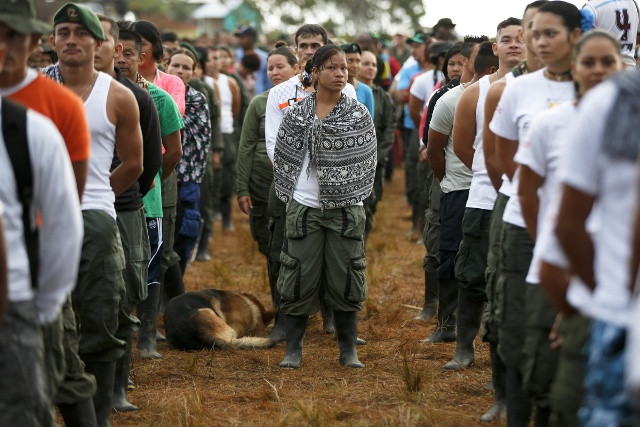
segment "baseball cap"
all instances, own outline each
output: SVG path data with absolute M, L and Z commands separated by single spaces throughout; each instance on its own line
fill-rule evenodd
M 36 19 L 35 10 L 32 0 L 4 0 L 0 2 L 0 22 L 6 25 L 14 31 L 20 34 L 45 34 L 51 31 L 50 25 Z
M 96 14 L 92 10 L 85 6 L 72 3 L 67 3 L 57 11 L 54 17 L 54 27 L 62 23 L 75 23 L 79 24 L 89 31 L 94 38 L 101 40 L 106 40 L 102 26 Z
M 235 36 L 240 37 L 246 36 L 256 38 L 257 36 L 257 30 L 250 26 L 241 26 L 234 34 Z
M 415 32 L 417 33 L 412 37 L 407 39 L 405 43 L 410 44 L 414 42 L 419 43 L 424 43 L 429 39 L 429 35 L 424 32 L 420 30 L 420 31 Z
M 455 24 L 454 24 L 450 18 L 443 18 L 439 20 L 434 27 L 436 28 L 440 27 L 453 28 L 457 25 Z

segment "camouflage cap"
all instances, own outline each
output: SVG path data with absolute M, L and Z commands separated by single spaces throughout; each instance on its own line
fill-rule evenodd
M 106 40 L 102 26 L 96 14 L 92 10 L 85 6 L 72 3 L 67 3 L 57 11 L 54 17 L 54 27 L 62 23 L 75 23 L 79 24 L 89 31 L 93 37 L 99 40 Z

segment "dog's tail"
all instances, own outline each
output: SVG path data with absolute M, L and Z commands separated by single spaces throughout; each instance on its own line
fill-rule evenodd
M 231 340 L 230 345 L 235 348 L 246 349 L 269 348 L 277 345 L 275 341 L 268 337 L 258 337 L 244 336 L 246 337 L 236 338 Z

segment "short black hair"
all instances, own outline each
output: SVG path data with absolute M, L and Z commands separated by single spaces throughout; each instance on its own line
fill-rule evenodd
M 522 26 L 522 21 L 519 19 L 514 17 L 510 17 L 500 22 L 497 27 L 497 33 L 500 33 L 501 30 L 509 26 L 514 26 L 512 25 L 518 26 Z
M 475 45 L 488 41 L 488 38 L 485 34 L 480 36 L 465 36 L 461 48 L 460 52 L 465 58 L 469 59 L 474 49 Z
M 255 53 L 247 53 L 241 58 L 241 63 L 245 68 L 251 72 L 259 71 L 261 64 L 261 60 L 259 56 Z
M 481 43 L 476 57 L 474 60 L 474 69 L 476 74 L 482 74 L 491 67 L 495 67 L 498 68 L 499 64 L 499 58 L 494 54 L 493 49 L 493 43 L 489 41 Z
M 526 6 L 524 11 L 525 13 L 530 9 L 534 8 L 537 9 L 541 7 L 544 4 L 548 2 L 548 0 L 537 0 L 530 3 Z
M 296 31 L 295 36 L 295 43 L 297 47 L 299 37 L 309 35 L 313 36 L 317 35 L 321 35 L 324 45 L 328 44 L 328 36 L 326 30 L 322 26 L 315 24 L 304 24 Z
M 133 41 L 137 50 L 139 55 L 142 53 L 142 40 L 140 36 L 132 30 L 125 28 L 121 27 L 119 31 L 119 41 Z
M 161 36 L 162 43 L 163 42 L 179 42 L 179 38 L 177 34 L 175 32 L 169 31 L 167 32 L 163 32 Z

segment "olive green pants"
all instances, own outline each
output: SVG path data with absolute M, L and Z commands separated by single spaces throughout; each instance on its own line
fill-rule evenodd
M 498 287 L 499 268 L 499 264 L 501 249 L 501 237 L 504 223 L 502 219 L 509 197 L 499 192 L 491 216 L 491 220 L 489 236 L 489 244 L 487 256 L 487 265 L 485 273 L 487 303 L 483 314 L 482 325 L 482 340 L 496 344 L 498 343 L 498 333 L 499 321 L 502 315 L 502 308 L 503 294 L 502 289 Z
M 278 284 L 278 288 L 282 301 L 282 309 L 285 314 L 297 316 L 307 316 L 319 311 L 321 299 L 334 310 L 343 311 L 356 311 L 361 309 L 361 303 L 367 298 L 366 265 L 363 240 L 365 220 L 365 214 L 362 206 L 351 206 L 340 208 L 323 210 L 302 205 L 292 199 L 287 208 L 285 244 L 281 253 L 281 266 Z
M 577 415 L 578 410 L 581 406 L 584 395 L 584 389 L 583 385 L 585 357 L 584 350 L 589 335 L 590 319 L 578 313 L 563 318 L 560 327 L 560 337 L 562 341 L 562 345 L 559 351 L 556 373 L 551 389 L 549 398 L 551 409 L 550 425 L 560 427 L 576 427 L 580 425 Z

